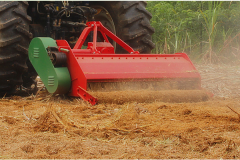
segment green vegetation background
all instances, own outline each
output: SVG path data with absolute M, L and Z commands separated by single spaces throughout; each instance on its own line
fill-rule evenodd
M 239 62 L 240 52 L 240 2 L 236 1 L 147 1 L 147 10 L 152 14 L 151 25 L 155 28 L 155 32 L 153 36 L 153 40 L 156 46 L 152 53 L 161 54 L 181 52 L 185 52 L 194 60 L 196 60 L 213 63 L 218 63 Z

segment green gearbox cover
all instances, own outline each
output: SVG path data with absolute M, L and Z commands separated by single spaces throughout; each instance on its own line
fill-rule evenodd
M 70 74 L 67 67 L 57 67 L 55 68 L 51 61 L 49 56 L 47 52 L 47 48 L 50 47 L 58 47 L 55 40 L 51 38 L 47 37 L 37 37 L 31 40 L 28 52 L 29 56 L 29 59 L 48 91 L 48 92 L 58 94 L 64 94 L 69 92 L 71 85 L 71 79 Z

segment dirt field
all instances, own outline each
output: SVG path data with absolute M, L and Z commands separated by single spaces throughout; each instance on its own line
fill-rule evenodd
M 0 99 L 0 158 L 104 158 L 176 158 L 240 158 L 240 114 L 240 106 L 239 102 L 240 98 L 240 67 L 236 66 L 196 65 L 202 77 L 202 87 L 214 93 L 214 97 L 208 100 L 204 98 L 201 101 L 191 102 L 185 99 L 184 102 L 153 102 L 149 103 L 136 101 L 116 103 L 104 103 L 94 106 L 88 104 L 79 99 L 60 96 L 53 96 L 44 91 L 39 92 L 38 96 L 21 97 L 15 96 Z

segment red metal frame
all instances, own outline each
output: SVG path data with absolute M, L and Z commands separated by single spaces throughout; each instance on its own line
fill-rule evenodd
M 108 36 L 114 41 L 122 47 L 127 51 L 130 53 L 135 54 L 139 54 L 139 52 L 138 51 L 134 51 L 130 46 L 120 39 L 115 35 L 107 29 L 100 23 L 102 22 L 97 21 L 93 21 L 91 22 L 87 22 L 86 25 L 89 26 L 85 28 L 79 38 L 73 49 L 81 49 L 82 46 L 87 37 L 92 30 L 93 32 L 93 46 L 90 52 L 91 53 L 96 54 L 100 54 L 102 53 L 98 50 L 97 49 L 97 32 L 99 32 L 101 33 L 103 37 L 105 42 L 108 43 L 109 43 L 109 41 L 107 37 Z M 84 52 L 79 51 L 82 53 Z
M 108 30 L 99 22 L 87 22 L 87 26 L 83 31 L 73 49 L 71 49 L 67 41 L 63 40 L 58 40 L 56 41 L 60 51 L 66 53 L 67 57 L 67 63 L 70 74 L 71 75 L 72 83 L 70 95 L 73 96 L 80 97 L 93 105 L 97 103 L 97 99 L 87 93 L 87 82 L 108 82 L 129 81 L 156 80 L 170 78 L 195 79 L 199 79 L 199 89 L 201 86 L 200 81 L 201 77 L 189 58 L 185 53 L 167 54 L 162 55 L 158 54 L 139 54 L 139 52 L 134 50 L 128 45 Z M 115 54 L 114 49 L 108 39 L 108 37 L 112 39 L 131 54 Z M 93 34 L 93 42 L 89 42 L 87 49 L 81 49 L 88 35 L 92 30 Z M 104 42 L 97 42 L 97 34 L 101 32 Z

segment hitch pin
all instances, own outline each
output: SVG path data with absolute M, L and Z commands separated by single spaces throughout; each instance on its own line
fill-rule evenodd
M 69 50 L 67 49 L 61 48 L 60 51 L 69 53 Z

